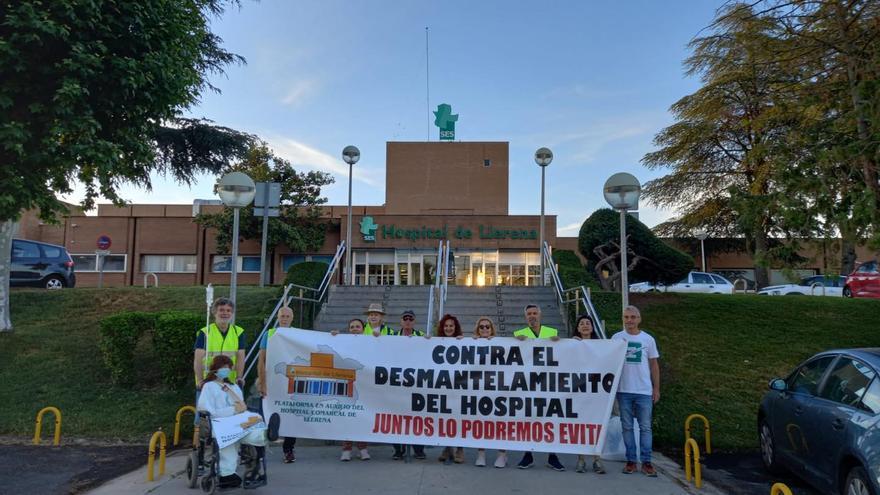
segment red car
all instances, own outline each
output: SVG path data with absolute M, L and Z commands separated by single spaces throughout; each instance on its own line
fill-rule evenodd
M 846 278 L 845 286 L 843 290 L 843 297 L 880 298 L 880 271 L 878 271 L 878 262 L 875 260 L 862 263 Z

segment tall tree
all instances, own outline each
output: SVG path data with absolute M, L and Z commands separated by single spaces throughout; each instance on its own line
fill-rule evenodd
M 871 216 L 875 225 L 880 219 L 880 178 L 877 173 L 880 160 L 880 62 L 880 3 L 875 0 L 761 0 L 756 2 L 757 16 L 773 19 L 796 48 L 788 51 L 790 61 L 817 69 L 805 82 L 823 91 L 829 91 L 836 95 L 840 106 L 832 118 L 846 122 L 854 138 L 848 151 L 851 164 L 859 173 L 860 177 L 873 199 Z
M 698 91 L 681 99 L 670 108 L 677 122 L 659 132 L 654 141 L 659 149 L 646 155 L 641 162 L 650 169 L 671 169 L 669 174 L 649 182 L 645 188 L 646 199 L 656 205 L 678 210 L 681 216 L 659 226 L 659 232 L 666 235 L 690 235 L 695 229 L 704 229 L 715 235 L 743 234 L 755 263 L 756 283 L 765 287 L 769 281 L 767 266 L 771 234 L 774 230 L 772 211 L 774 175 L 779 165 L 778 149 L 791 122 L 780 87 L 790 84 L 790 77 L 770 55 L 773 45 L 779 42 L 774 23 L 754 15 L 749 5 L 733 4 L 721 12 L 710 33 L 691 42 L 692 55 L 685 61 L 686 74 L 699 76 L 703 85 Z
M 226 65 L 244 60 L 222 48 L 222 40 L 210 31 L 211 18 L 221 15 L 232 0 L 116 0 L 108 3 L 83 0 L 21 0 L 3 3 L 0 13 L 0 158 L 0 269 L 0 331 L 12 329 L 9 313 L 9 265 L 13 224 L 24 210 L 38 207 L 44 219 L 51 221 L 62 206 L 56 195 L 70 193 L 77 182 L 86 188 L 83 206 L 89 209 L 100 195 L 119 204 L 118 187 L 126 182 L 150 189 L 150 173 L 160 172 L 187 184 L 202 170 L 215 172 L 245 151 L 252 137 L 202 120 L 182 118 L 185 113 L 211 85 L 208 77 L 221 73 Z
M 322 246 L 327 227 L 326 222 L 319 219 L 320 211 L 318 207 L 327 201 L 321 194 L 321 188 L 334 182 L 332 175 L 319 171 L 297 172 L 290 162 L 274 155 L 264 142 L 253 146 L 245 159 L 224 169 L 224 173 L 235 171 L 244 172 L 256 182 L 277 182 L 281 184 L 281 201 L 280 216 L 269 219 L 267 245 L 270 250 L 281 243 L 295 252 L 306 252 L 318 250 Z M 215 228 L 218 245 L 223 252 L 230 252 L 233 212 L 232 208 L 225 208 L 221 213 L 199 215 L 195 221 L 202 225 Z M 254 217 L 252 205 L 241 210 L 240 237 L 248 239 L 262 239 L 262 217 Z

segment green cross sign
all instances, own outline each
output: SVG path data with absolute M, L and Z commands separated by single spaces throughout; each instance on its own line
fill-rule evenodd
M 451 141 L 455 139 L 455 123 L 458 119 L 458 114 L 452 114 L 451 105 L 443 103 L 437 106 L 437 111 L 433 112 L 436 117 L 434 123 L 439 129 L 439 136 L 441 141 L 446 140 Z

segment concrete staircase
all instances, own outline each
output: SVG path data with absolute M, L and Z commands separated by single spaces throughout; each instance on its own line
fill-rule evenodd
M 566 336 L 568 331 L 563 320 L 553 287 L 514 287 L 510 286 L 480 287 L 449 286 L 444 311 L 457 317 L 462 325 L 465 335 L 471 335 L 477 318 L 487 316 L 495 322 L 501 336 L 510 336 L 516 330 L 525 326 L 524 307 L 528 304 L 536 304 L 541 308 L 544 324 L 558 329 Z M 387 311 L 387 323 L 395 329 L 399 328 L 400 313 L 411 308 L 416 314 L 416 329 L 424 329 L 427 319 L 429 286 L 334 286 L 330 287 L 327 301 L 317 317 L 315 329 L 320 331 L 345 330 L 350 319 L 357 317 L 365 319 L 363 312 L 372 303 L 382 303 Z

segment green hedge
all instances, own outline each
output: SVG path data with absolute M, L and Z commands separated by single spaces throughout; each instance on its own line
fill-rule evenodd
M 205 316 L 193 312 L 173 311 L 159 313 L 154 334 L 153 345 L 156 353 L 161 376 L 164 383 L 171 388 L 180 389 L 188 385 L 193 386 L 193 347 L 198 330 L 205 326 Z
M 301 286 L 318 289 L 329 267 L 327 263 L 319 262 L 304 262 L 290 266 L 287 272 L 284 283 L 285 286 L 292 283 Z M 316 312 L 316 305 L 312 303 L 303 303 L 300 310 L 300 303 L 294 300 L 290 305 L 294 310 L 294 325 L 304 328 L 312 328 Z M 313 298 L 317 298 L 318 293 L 305 291 L 303 297 Z M 291 295 L 298 295 L 298 289 L 293 287 Z
M 329 266 L 326 262 L 304 262 L 290 266 L 287 272 L 284 283 L 285 286 L 291 283 L 306 287 L 318 288 L 324 277 Z
M 105 364 L 109 370 L 111 379 L 116 385 L 131 385 L 137 380 L 137 374 L 134 360 L 138 343 L 143 336 L 153 331 L 157 318 L 157 314 L 142 312 L 125 312 L 107 317 L 100 321 L 100 330 L 99 347 Z

